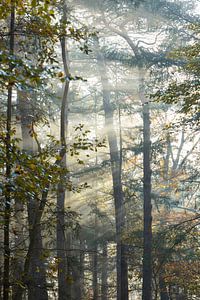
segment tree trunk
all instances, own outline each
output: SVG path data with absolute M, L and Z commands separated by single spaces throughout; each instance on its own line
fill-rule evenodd
M 108 275 L 108 262 L 107 255 L 108 257 L 107 248 L 107 242 L 104 242 L 103 245 L 102 262 L 102 266 L 101 283 L 101 300 L 107 300 L 108 294 L 107 296 L 108 289 L 108 285 L 107 281 Z
M 162 271 L 160 275 L 159 273 L 159 282 L 160 296 L 160 300 L 170 300 L 167 290 L 166 285 L 164 281 Z
M 31 300 L 37 299 L 40 300 L 47 300 L 48 296 L 46 288 L 46 274 L 44 261 L 42 259 L 43 247 L 42 240 L 41 227 L 39 222 L 35 230 L 35 239 L 38 243 L 33 246 L 32 253 L 30 260 L 30 266 L 28 280 L 28 299 Z M 18 91 L 18 105 L 21 118 L 21 124 L 22 136 L 23 148 L 26 152 L 33 153 L 33 139 L 30 135 L 30 130 L 32 122 L 32 118 L 30 117 L 32 114 L 32 108 L 30 102 L 25 92 Z M 37 200 L 33 199 L 28 199 L 27 201 L 28 218 L 29 228 L 33 228 L 34 221 L 38 208 L 38 204 Z M 31 236 L 31 229 L 29 233 Z
M 84 271 L 85 255 L 85 242 L 80 236 L 80 275 L 79 284 L 80 294 L 80 298 L 75 299 L 77 300 L 80 299 L 82 300 L 84 297 Z
M 11 203 L 10 183 L 11 175 L 11 170 L 12 166 L 11 159 L 11 129 L 12 107 L 12 101 L 13 83 L 9 82 L 8 86 L 7 107 L 6 135 L 6 175 L 5 196 L 4 222 L 4 261 L 3 284 L 3 300 L 9 300 L 10 280 L 9 281 L 10 274 L 10 225 Z M 14 41 L 15 19 L 15 8 L 14 1 L 12 0 L 11 1 L 10 27 L 9 55 L 12 56 L 14 53 Z M 13 66 L 12 65 L 9 65 L 9 70 L 11 74 Z
M 93 300 L 97 300 L 98 298 L 98 258 L 97 251 L 98 251 L 97 247 L 97 243 L 95 240 L 95 243 L 93 251 L 94 251 L 93 256 Z
M 72 299 L 75 300 L 80 300 L 84 299 L 84 262 L 85 250 L 84 239 L 83 241 L 80 235 L 78 246 L 81 249 L 76 252 L 77 254 L 75 258 L 74 256 L 74 260 L 76 257 L 76 264 L 73 264 L 72 270 L 72 274 L 74 283 L 73 284 L 72 295 Z
M 67 282 L 67 258 L 66 251 L 65 224 L 65 184 L 66 178 L 60 178 L 60 182 L 58 186 L 57 199 L 57 248 L 58 270 L 58 300 L 62 300 L 71 299 L 71 285 L 69 279 Z M 66 41 L 65 37 L 62 37 L 60 42 L 61 42 L 62 59 L 66 80 L 64 84 L 64 89 L 63 93 L 61 109 L 60 132 L 60 140 L 62 148 L 66 147 L 66 135 L 68 120 L 68 101 L 69 81 L 68 79 L 70 75 L 67 62 L 67 58 Z M 63 21 L 66 22 L 66 17 L 67 9 L 65 1 L 64 0 L 63 7 Z M 61 161 L 61 166 L 66 169 L 66 154 Z
M 35 213 L 33 225 L 29 232 L 29 240 L 28 250 L 25 259 L 23 270 L 23 272 L 20 279 L 21 284 L 19 285 L 18 286 L 15 297 L 14 296 L 13 300 L 17 300 L 21 299 L 22 296 L 24 291 L 24 287 L 27 283 L 28 285 L 27 279 L 28 277 L 31 264 L 31 256 L 32 258 L 34 252 L 34 248 L 37 243 L 36 237 L 37 227 L 41 222 L 41 221 L 43 214 L 48 198 L 48 196 L 50 185 L 51 184 L 47 183 L 45 189 L 43 189 L 36 213 Z M 59 164 L 60 161 L 66 153 L 66 148 L 61 148 L 59 153 L 59 157 L 54 163 L 55 166 Z
M 152 281 L 152 217 L 151 212 L 152 208 L 151 201 L 151 180 L 150 157 L 150 151 L 151 147 L 150 143 L 150 121 L 149 106 L 148 102 L 143 103 L 143 127 L 144 125 L 143 134 L 143 172 L 144 176 L 143 181 L 144 206 L 144 228 L 143 237 L 144 241 L 143 256 L 143 276 L 142 299 L 145 300 L 152 300 L 152 285 L 151 287 Z
M 76 262 L 74 264 L 73 262 L 72 271 L 72 276 L 73 280 L 72 287 L 72 299 L 75 300 L 82 300 L 83 298 L 83 268 L 84 270 L 83 261 L 84 257 L 83 259 L 84 254 L 81 248 L 80 247 L 80 253 L 78 249 L 76 252 L 77 253 L 76 257 L 71 258 Z M 81 245 L 79 246 L 81 247 Z
M 65 229 L 65 218 L 64 213 L 65 195 L 64 184 L 60 183 L 58 186 L 57 201 L 57 248 L 58 270 L 58 299 L 61 300 L 69 299 L 68 297 L 69 289 L 67 289 L 67 268 L 66 259 L 67 261 L 66 250 Z M 61 165 L 64 166 L 64 163 Z
M 45 189 L 43 190 L 38 208 L 35 214 L 33 226 L 34 227 L 30 228 L 29 235 L 29 244 L 28 249 L 25 260 L 23 269 L 23 273 L 21 275 L 20 284 L 17 289 L 16 294 L 13 300 L 20 300 L 24 292 L 24 287 L 22 286 L 28 285 L 28 281 L 27 280 L 29 275 L 29 271 L 31 266 L 31 258 L 33 257 L 34 249 L 34 248 L 37 243 L 36 236 L 37 228 L 38 224 L 40 224 L 43 214 L 45 206 L 46 206 L 49 189 L 49 184 L 47 184 Z M 65 151 L 60 151 L 60 156 L 62 157 L 65 153 Z M 54 165 L 57 165 L 60 160 L 56 160 Z
M 15 198 L 15 208 L 14 206 L 15 214 L 15 250 L 14 254 L 13 273 L 13 278 L 12 295 L 12 299 L 14 299 L 19 281 L 20 281 L 20 277 L 23 271 L 24 257 L 25 240 L 24 238 L 23 231 L 25 223 L 25 218 L 24 205 L 21 199 Z
M 113 190 L 115 205 L 116 234 L 117 252 L 117 300 L 128 300 L 128 275 L 127 264 L 125 254 L 125 246 L 122 240 L 122 232 L 124 227 L 125 221 L 125 216 L 123 200 L 123 195 L 121 178 L 120 157 L 115 130 L 114 131 L 113 113 L 113 109 L 110 102 L 110 89 L 106 72 L 106 67 L 103 55 L 100 53 L 98 42 L 97 43 L 97 60 L 99 67 L 103 91 L 103 105 L 105 116 L 105 123 L 107 131 L 108 140 L 110 152 L 111 166 L 113 186 Z
M 46 277 L 46 269 L 44 264 L 44 260 L 42 259 L 43 247 L 42 241 L 41 228 L 40 224 L 38 224 L 36 229 L 35 232 L 35 238 L 37 242 L 33 247 L 33 251 L 32 253 L 30 266 L 28 280 L 28 300 L 36 300 L 34 299 L 43 300 L 47 300 L 48 298 L 47 290 Z M 32 228 L 34 221 L 36 211 L 38 208 L 34 200 L 33 201 L 29 200 L 28 207 L 28 219 L 30 228 Z

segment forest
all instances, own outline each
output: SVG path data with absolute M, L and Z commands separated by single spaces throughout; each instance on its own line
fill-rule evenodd
M 200 171 L 198 164 L 200 157 L 200 1 L 196 0 L 0 0 L 0 197 L 1 201 L 0 218 L 0 299 L 8 300 L 200 300 Z

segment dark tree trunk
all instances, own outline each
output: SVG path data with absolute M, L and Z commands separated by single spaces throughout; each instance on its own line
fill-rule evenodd
M 43 248 L 42 239 L 41 228 L 40 223 L 38 223 L 35 232 L 35 240 L 38 242 L 33 245 L 33 247 L 30 259 L 30 264 L 28 274 L 29 274 L 27 279 L 28 285 L 28 299 L 31 300 L 37 299 L 40 300 L 47 300 L 48 296 L 46 288 L 46 273 L 44 261 L 42 259 Z M 18 105 L 21 118 L 21 124 L 22 136 L 23 148 L 25 152 L 33 153 L 33 139 L 30 134 L 31 125 L 33 120 L 30 116 L 32 115 L 32 109 L 30 101 L 28 98 L 26 93 L 18 91 Z M 28 199 L 27 205 L 28 215 L 29 228 L 33 228 L 35 218 L 38 208 L 38 201 L 34 199 Z M 29 233 L 31 237 L 31 229 Z
M 23 274 L 22 272 L 20 280 L 21 284 L 18 287 L 15 295 L 12 300 L 17 300 L 21 299 L 24 292 L 24 287 L 22 286 L 28 285 L 28 280 L 29 272 L 31 265 L 31 258 L 33 257 L 35 246 L 37 243 L 36 236 L 37 228 L 38 224 L 40 224 L 44 210 L 44 209 L 46 205 L 49 188 L 49 184 L 48 183 L 45 189 L 42 193 L 42 194 L 39 206 L 35 215 L 34 220 L 33 226 L 29 231 L 29 244 L 28 249 L 25 260 L 23 270 Z M 56 164 L 58 163 L 58 159 L 55 163 Z
M 144 125 L 143 134 L 143 172 L 144 176 L 143 181 L 144 206 L 144 231 L 143 236 L 144 240 L 143 257 L 143 276 L 142 299 L 144 300 L 151 300 L 152 298 L 152 240 L 152 217 L 151 213 L 152 209 L 151 200 L 151 180 L 150 157 L 151 144 L 150 139 L 150 121 L 149 106 L 148 102 L 143 102 L 143 127 Z
M 3 280 L 2 282 L 3 277 L 2 268 L 0 268 L 0 299 L 4 298 L 3 297 L 2 290 L 3 292 Z
M 64 184 L 60 183 L 58 186 L 57 201 L 57 248 L 58 270 L 58 299 L 60 300 L 71 299 L 69 298 L 68 297 L 69 289 L 67 289 L 67 265 L 66 260 L 67 262 L 66 251 L 65 229 L 64 203 L 65 205 L 65 195 Z M 64 166 L 64 164 L 61 165 Z
M 4 261 L 3 284 L 3 299 L 8 300 L 10 292 L 10 279 L 9 281 L 10 275 L 10 226 L 11 202 L 10 183 L 12 163 L 11 162 L 11 130 L 12 108 L 12 101 L 13 83 L 9 82 L 8 86 L 7 109 L 6 133 L 6 181 L 7 183 L 5 187 L 5 197 L 4 220 Z M 11 3 L 10 26 L 10 31 L 9 52 L 10 56 L 14 54 L 14 41 L 15 19 L 15 8 L 14 1 L 12 0 Z M 12 65 L 10 65 L 9 68 L 10 74 L 12 71 Z
M 73 280 L 72 287 L 72 299 L 75 300 L 80 300 L 85 299 L 84 296 L 84 262 L 85 250 L 85 246 L 84 242 L 81 237 L 81 231 L 79 234 L 80 238 L 75 245 L 76 250 L 77 249 L 73 254 L 72 258 L 73 264 L 71 267 L 72 271 L 72 276 Z
M 14 255 L 13 274 L 13 278 L 12 295 L 12 299 L 14 299 L 19 281 L 20 281 L 21 277 L 20 277 L 23 271 L 24 257 L 25 240 L 24 238 L 23 231 L 25 223 L 25 218 L 24 205 L 21 199 L 15 198 L 15 208 L 14 206 L 15 214 L 15 250 Z
M 101 300 L 107 300 L 108 298 L 108 281 L 107 283 L 108 275 L 108 259 L 107 246 L 107 242 L 104 242 L 103 246 L 102 259 L 102 266 L 101 283 Z
M 97 242 L 95 241 L 94 251 L 93 256 L 93 299 L 96 300 L 98 299 L 98 257 L 97 253 L 98 249 L 97 246 Z
M 115 205 L 116 234 L 117 252 L 117 300 L 128 300 L 128 272 L 126 259 L 125 254 L 125 246 L 122 240 L 122 233 L 125 223 L 125 216 L 123 198 L 123 194 L 121 178 L 121 167 L 120 156 L 118 147 L 116 134 L 114 129 L 113 114 L 113 109 L 110 102 L 110 90 L 108 78 L 106 72 L 106 67 L 103 55 L 101 53 L 99 50 L 99 46 L 97 41 L 97 60 L 99 67 L 102 85 L 103 91 L 103 105 L 105 116 L 105 123 L 107 131 L 108 140 L 110 152 L 111 165 L 113 186 L 113 190 Z
M 72 289 L 72 299 L 75 300 L 83 300 L 84 298 L 84 265 L 85 249 L 85 245 L 80 235 L 79 243 L 78 241 L 78 247 L 81 249 L 76 251 L 77 256 L 73 258 L 75 259 L 76 257 L 76 262 L 72 267 L 72 275 L 74 283 L 73 282 Z
M 82 300 L 84 297 L 84 271 L 85 255 L 85 242 L 80 236 L 80 271 L 79 276 L 80 274 L 79 283 L 80 299 Z M 79 298 L 75 299 L 78 300 L 78 299 Z
M 162 271 L 160 275 L 159 273 L 159 282 L 160 296 L 160 300 L 170 300 L 167 289 L 165 282 L 163 278 L 163 276 Z
M 32 253 L 30 266 L 28 280 L 28 300 L 36 300 L 34 299 L 43 300 L 47 300 L 48 298 L 46 280 L 46 269 L 44 264 L 44 260 L 42 258 L 43 246 L 42 242 L 41 229 L 41 227 L 39 223 L 35 231 L 35 238 L 37 242 L 33 247 L 33 251 Z M 38 208 L 34 200 L 33 201 L 29 200 L 28 207 L 28 219 L 30 228 L 32 228 L 34 222 L 36 210 Z
M 84 271 L 83 273 L 84 267 L 84 250 L 82 249 L 82 245 L 80 241 L 80 252 L 78 249 L 76 252 L 77 256 L 72 258 L 75 263 L 73 263 L 72 270 L 72 276 L 73 280 L 72 287 L 72 299 L 75 300 L 82 300 L 83 298 L 83 285 Z

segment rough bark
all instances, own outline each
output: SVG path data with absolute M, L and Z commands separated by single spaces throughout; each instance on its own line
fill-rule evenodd
M 11 129 L 12 107 L 12 101 L 13 83 L 9 82 L 8 86 L 7 109 L 6 133 L 6 176 L 5 197 L 4 222 L 4 261 L 3 284 L 3 299 L 8 300 L 9 298 L 10 282 L 9 278 L 10 274 L 10 219 L 11 199 L 10 186 L 9 182 L 11 177 L 11 170 L 12 166 L 11 161 Z M 15 19 L 15 8 L 14 1 L 11 1 L 10 27 L 9 53 L 10 56 L 14 54 L 14 41 Z M 9 71 L 12 72 L 12 65 L 9 66 Z
M 97 62 L 98 62 L 101 79 L 103 92 L 103 105 L 105 116 L 105 124 L 107 131 L 108 140 L 110 152 L 111 166 L 113 186 L 113 193 L 115 205 L 116 236 L 117 250 L 117 300 L 128 300 L 128 275 L 127 264 L 125 254 L 125 246 L 122 241 L 122 232 L 124 227 L 125 221 L 125 215 L 123 201 L 123 194 L 121 178 L 120 165 L 120 158 L 116 134 L 114 127 L 113 116 L 113 109 L 110 102 L 110 88 L 108 82 L 108 78 L 106 72 L 106 67 L 103 55 L 100 53 L 98 43 L 97 41 Z

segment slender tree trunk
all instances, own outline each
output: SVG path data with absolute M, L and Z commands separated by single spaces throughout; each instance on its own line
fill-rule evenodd
M 15 197 L 15 208 L 14 206 L 15 214 L 15 248 L 14 255 L 13 274 L 13 278 L 12 295 L 12 299 L 13 299 L 17 289 L 18 283 L 20 281 L 20 277 L 23 271 L 24 257 L 25 240 L 24 238 L 23 231 L 25 223 L 25 217 L 24 206 L 20 198 L 16 199 Z
M 6 134 L 6 176 L 5 197 L 4 222 L 4 262 L 3 285 L 3 299 L 8 300 L 9 298 L 10 282 L 9 278 L 10 274 L 10 218 L 11 200 L 10 183 L 12 163 L 11 162 L 11 130 L 12 108 L 12 97 L 13 83 L 9 82 L 8 88 L 7 107 L 7 111 Z M 14 46 L 15 14 L 15 10 L 14 1 L 12 0 L 11 3 L 10 27 L 9 55 L 14 55 Z M 10 64 L 9 68 L 10 74 L 12 71 L 12 67 Z
M 93 257 L 93 299 L 96 300 L 98 299 L 98 259 L 97 250 L 98 252 L 97 246 L 97 242 L 95 241 Z
M 82 300 L 84 297 L 84 278 L 85 280 L 84 276 L 85 272 L 84 274 L 85 257 L 85 242 L 80 236 L 80 251 L 81 249 L 80 254 L 80 277 L 79 282 L 80 296 L 79 300 L 80 299 Z M 78 300 L 78 298 L 76 299 L 77 300 Z
M 65 184 L 66 178 L 60 178 L 60 182 L 58 186 L 57 199 L 57 247 L 58 269 L 58 300 L 62 300 L 71 299 L 71 291 L 70 280 L 67 281 L 67 258 L 66 251 L 65 224 Z M 64 87 L 61 110 L 60 133 L 60 140 L 62 148 L 66 147 L 66 135 L 68 120 L 68 101 L 69 81 L 70 80 L 66 79 Z M 67 58 L 66 41 L 65 37 L 61 37 L 61 44 L 62 58 L 65 76 L 67 78 L 70 76 L 67 62 Z M 67 9 L 66 4 L 64 0 L 63 7 L 63 20 L 65 23 L 67 16 L 66 17 Z M 66 154 L 61 161 L 61 166 L 66 169 Z
M 24 204 L 21 198 L 15 198 L 15 228 L 16 232 L 15 241 L 14 266 L 13 275 L 12 299 L 15 299 L 18 289 L 19 283 L 21 279 L 21 274 L 23 274 L 24 260 L 24 254 L 23 250 L 25 246 L 23 230 L 25 223 L 24 217 L 25 219 Z M 18 110 L 20 117 L 21 121 L 22 141 L 22 148 L 27 151 L 32 151 L 33 147 L 32 146 L 32 141 L 29 134 L 30 128 L 28 128 L 27 124 L 31 124 L 29 119 L 28 114 L 30 114 L 30 109 L 27 109 L 26 93 L 18 91 L 17 94 Z M 23 292 L 18 298 L 22 300 L 23 296 Z
M 35 231 L 35 236 L 37 243 L 34 245 L 32 254 L 28 279 L 28 300 L 33 300 L 37 299 L 40 300 L 47 300 L 48 298 L 47 290 L 46 277 L 46 270 L 43 258 L 42 257 L 43 247 L 41 231 L 41 226 L 39 223 Z M 28 207 L 28 214 L 29 226 L 33 226 L 35 214 L 37 210 L 37 207 L 35 202 L 29 200 Z
M 4 298 L 3 297 L 2 290 L 3 292 L 3 282 L 2 281 L 3 277 L 2 268 L 0 268 L 0 299 Z
M 101 284 L 101 300 L 107 300 L 108 298 L 108 285 L 107 281 L 108 275 L 108 259 L 107 246 L 107 242 L 104 242 L 103 245 L 102 262 L 102 267 Z
M 74 259 L 76 258 L 76 264 L 73 264 L 72 269 L 72 274 L 74 283 L 73 284 L 72 295 L 72 299 L 75 300 L 81 300 L 85 299 L 84 296 L 84 265 L 85 247 L 84 242 L 80 236 L 78 247 L 81 249 L 75 252 L 77 253 L 76 257 L 74 257 Z
M 73 280 L 72 287 L 72 299 L 75 300 L 82 300 L 83 298 L 83 259 L 83 252 L 81 248 L 81 242 L 80 245 L 80 252 L 78 249 L 76 252 L 76 256 L 72 257 L 73 261 L 76 261 L 73 263 L 72 270 L 72 276 Z
M 167 290 L 166 285 L 164 281 L 162 271 L 160 275 L 159 273 L 159 282 L 160 296 L 160 300 L 170 300 Z
M 144 300 L 151 300 L 152 298 L 152 240 L 152 217 L 151 212 L 152 208 L 151 201 L 151 180 L 150 157 L 151 144 L 150 139 L 150 121 L 149 106 L 148 102 L 143 103 L 143 127 L 144 125 L 143 134 L 143 170 L 144 174 L 143 183 L 144 205 L 144 231 L 143 236 L 144 240 L 143 257 L 143 277 L 142 298 Z
M 68 296 L 69 291 L 67 288 L 67 267 L 66 261 L 67 259 L 66 254 L 66 250 L 65 229 L 65 217 L 64 212 L 65 196 L 64 183 L 59 183 L 58 187 L 57 200 L 57 248 L 58 270 L 58 299 L 60 300 L 69 299 Z M 64 166 L 64 162 L 63 161 L 62 166 Z
M 122 233 L 125 223 L 125 216 L 123 200 L 123 195 L 121 177 L 121 169 L 120 156 L 118 147 L 116 134 L 114 129 L 113 114 L 113 109 L 110 102 L 110 88 L 108 82 L 108 78 L 106 72 L 106 67 L 103 55 L 100 53 L 98 42 L 97 43 L 97 57 L 103 90 L 103 105 L 105 116 L 105 123 L 107 131 L 108 140 L 110 152 L 111 165 L 113 185 L 113 190 L 115 205 L 116 234 L 117 252 L 117 300 L 128 300 L 128 275 L 127 264 L 125 254 L 125 246 L 122 240 Z
M 94 243 L 93 251 L 93 272 L 92 276 L 93 280 L 93 299 L 96 300 L 98 299 L 98 293 L 99 295 L 98 286 L 98 230 L 97 225 L 98 227 L 97 210 L 98 193 L 96 190 L 94 197 L 94 203 L 95 207 L 94 216 L 94 235 L 93 239 Z M 96 95 L 94 99 L 95 111 L 95 125 L 94 123 L 95 131 L 95 138 L 97 139 L 98 134 L 97 131 L 98 126 L 97 121 L 97 102 Z M 95 162 L 95 166 L 99 165 L 98 164 L 98 159 L 97 154 L 96 152 Z M 95 184 L 97 185 L 97 180 Z

